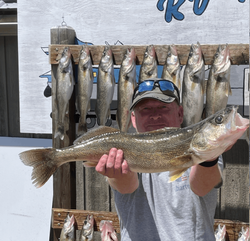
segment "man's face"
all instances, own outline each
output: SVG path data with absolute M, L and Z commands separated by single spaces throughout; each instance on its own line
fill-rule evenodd
M 149 98 L 150 99 L 145 99 L 139 102 L 135 107 L 132 113 L 131 118 L 133 125 L 137 130 L 139 132 L 144 132 L 156 130 L 165 127 L 180 127 L 183 120 L 183 110 L 182 106 L 179 106 L 175 101 L 171 103 L 165 103 L 155 99 Z

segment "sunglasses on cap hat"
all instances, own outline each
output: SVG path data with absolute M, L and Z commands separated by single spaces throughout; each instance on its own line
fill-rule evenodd
M 150 79 L 151 80 L 146 80 L 142 82 L 135 88 L 134 93 L 132 100 L 133 100 L 139 95 L 145 92 L 154 90 L 157 87 L 161 90 L 163 94 L 174 97 L 174 98 L 178 97 L 177 101 L 179 102 L 180 98 L 179 91 L 178 89 L 171 81 L 163 79 L 152 80 Z

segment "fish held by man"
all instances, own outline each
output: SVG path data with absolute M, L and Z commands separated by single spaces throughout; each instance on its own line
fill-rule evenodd
M 83 226 L 80 233 L 80 241 L 89 241 L 93 240 L 94 224 L 94 219 L 93 215 L 87 215 L 86 219 L 84 221 Z
M 230 72 L 231 64 L 229 51 L 229 47 L 226 43 L 226 45 L 219 45 L 215 55 L 214 56 L 214 60 L 210 70 L 208 79 L 207 83 L 206 94 L 206 108 L 205 106 L 206 117 L 207 117 L 226 107 L 229 95 L 233 95 L 232 94 L 230 83 Z
M 145 173 L 149 173 L 170 171 L 170 181 L 173 181 L 182 175 L 191 166 L 217 157 L 221 154 L 238 139 L 241 137 L 244 132 L 249 126 L 249 120 L 242 117 L 236 112 L 238 107 L 230 106 L 205 119 L 202 121 L 186 128 L 172 129 L 165 128 L 155 131 L 143 133 L 122 133 L 116 129 L 104 126 L 89 131 L 74 141 L 74 145 L 60 149 L 51 148 L 30 150 L 20 153 L 19 155 L 24 164 L 33 167 L 32 180 L 36 187 L 40 187 L 45 184 L 52 174 L 56 171 L 58 167 L 65 163 L 75 161 L 84 161 L 86 167 L 95 167 L 103 154 L 108 154 L 112 147 L 123 150 L 124 158 L 127 162 L 131 171 Z
M 157 65 L 156 54 L 155 49 L 153 45 L 149 45 L 146 49 L 144 54 L 144 58 L 140 69 L 139 79 L 139 83 L 143 82 L 144 80 L 152 78 L 157 77 Z
M 71 52 L 69 47 L 65 47 L 62 53 L 62 56 L 59 62 L 57 70 L 56 79 L 56 91 L 55 95 L 56 97 L 57 111 L 57 115 L 55 119 L 57 124 L 57 128 L 55 132 L 54 138 L 60 137 L 61 140 L 65 139 L 64 138 L 64 121 L 68 104 L 69 101 L 73 92 L 75 82 L 74 80 L 72 63 L 71 56 Z
M 181 92 L 181 85 L 182 85 L 180 76 L 180 72 L 181 68 L 179 59 L 178 54 L 176 48 L 174 44 L 170 45 L 169 46 L 167 56 L 165 63 L 163 67 L 162 78 L 164 79 L 171 80 L 178 88 Z
M 80 117 L 78 127 L 78 137 L 86 132 L 87 132 L 87 128 L 86 117 L 87 113 L 90 109 L 90 100 L 93 88 L 93 79 L 94 81 L 92 66 L 91 58 L 89 49 L 87 45 L 83 45 L 80 54 L 78 66 L 78 81 L 77 86 L 78 84 L 77 104 L 80 115 Z
M 75 241 L 75 235 L 76 237 L 75 232 L 76 232 L 75 227 L 75 219 L 73 214 L 70 218 L 70 215 L 68 214 L 64 222 L 63 228 L 62 228 L 60 236 L 60 241 Z
M 196 123 L 200 121 L 202 115 L 204 103 L 205 87 L 205 68 L 202 51 L 199 42 L 196 44 L 192 44 L 190 50 L 188 60 L 184 72 L 182 87 L 182 103 L 184 114 L 183 122 L 181 127 L 185 127 Z
M 135 57 L 136 57 L 134 48 L 130 49 L 127 49 L 127 51 L 122 62 L 119 75 L 117 98 L 117 112 L 116 117 L 119 128 L 121 132 L 125 132 L 126 133 L 131 123 L 131 113 L 130 108 L 132 104 L 132 98 L 134 90 L 137 84 L 136 81 L 136 66 Z
M 114 70 L 112 51 L 110 46 L 105 46 L 99 66 L 98 70 L 97 85 L 97 96 L 96 109 L 95 109 L 97 117 L 97 124 L 103 126 L 110 117 L 111 116 L 110 111 L 110 105 L 112 101 L 114 92 L 115 85 Z

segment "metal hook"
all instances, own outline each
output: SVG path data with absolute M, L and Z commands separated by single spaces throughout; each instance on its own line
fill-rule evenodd
M 61 24 L 61 26 L 67 26 L 67 24 L 64 20 L 64 13 L 62 17 L 63 20 Z

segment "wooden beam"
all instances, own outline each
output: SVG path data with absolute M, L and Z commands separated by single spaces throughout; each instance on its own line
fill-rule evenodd
M 67 214 L 72 215 L 74 215 L 76 222 L 76 226 L 74 227 L 78 230 L 81 230 L 83 225 L 84 220 L 86 219 L 87 215 L 93 215 L 95 222 L 94 227 L 94 231 L 100 231 L 99 226 L 101 220 L 110 220 L 113 222 L 113 226 L 117 233 L 121 233 L 120 232 L 119 220 L 117 214 L 114 212 L 97 211 L 83 210 L 67 209 L 53 208 L 52 211 L 52 228 L 57 229 L 62 229 L 63 227 L 64 221 L 67 216 Z M 228 236 L 228 240 L 233 241 L 238 239 L 238 235 L 241 230 L 243 226 L 245 230 L 249 225 L 250 224 L 244 222 L 228 220 L 220 219 L 215 219 L 214 224 L 214 230 L 216 230 L 219 224 L 223 226 L 224 225 L 226 225 L 227 234 Z
M 245 230 L 249 227 L 249 223 L 244 223 L 244 222 L 228 220 L 220 219 L 215 219 L 214 226 L 214 230 L 216 230 L 217 229 L 219 224 L 222 226 L 224 225 L 226 226 L 227 238 L 226 240 L 233 241 L 238 240 L 238 235 L 242 228 L 243 226 Z
M 57 229 L 62 229 L 63 227 L 64 221 L 67 216 L 67 214 L 72 215 L 74 215 L 76 222 L 77 225 L 75 226 L 77 230 L 81 230 L 84 222 L 88 214 L 89 215 L 93 215 L 95 221 L 94 226 L 94 231 L 100 231 L 99 226 L 101 220 L 109 220 L 113 222 L 113 226 L 116 232 L 120 233 L 119 219 L 116 213 L 112 212 L 99 211 L 81 210 L 65 209 L 53 208 L 52 211 L 52 228 Z
M 111 47 L 114 58 L 114 65 L 120 65 L 122 61 L 126 49 L 134 47 L 136 52 L 137 60 L 137 65 L 141 65 L 144 57 L 144 53 L 146 49 L 147 45 L 115 45 Z M 249 44 L 229 44 L 230 54 L 231 61 L 233 65 L 245 65 L 249 64 Z M 78 64 L 81 46 L 82 45 L 59 45 L 53 44 L 49 46 L 49 58 L 50 64 L 57 64 L 61 57 L 62 52 L 65 46 L 69 46 L 71 50 L 75 64 Z M 201 45 L 202 51 L 204 56 L 205 64 L 210 66 L 213 62 L 213 58 L 216 51 L 218 47 L 218 44 L 214 45 Z M 105 46 L 103 45 L 89 45 L 89 47 L 93 65 L 99 65 L 103 50 Z M 190 45 L 176 45 L 176 47 L 179 57 L 181 65 L 185 65 L 186 64 L 190 49 Z M 158 63 L 160 65 L 164 65 L 166 58 L 168 49 L 168 45 L 155 45 L 155 47 Z

